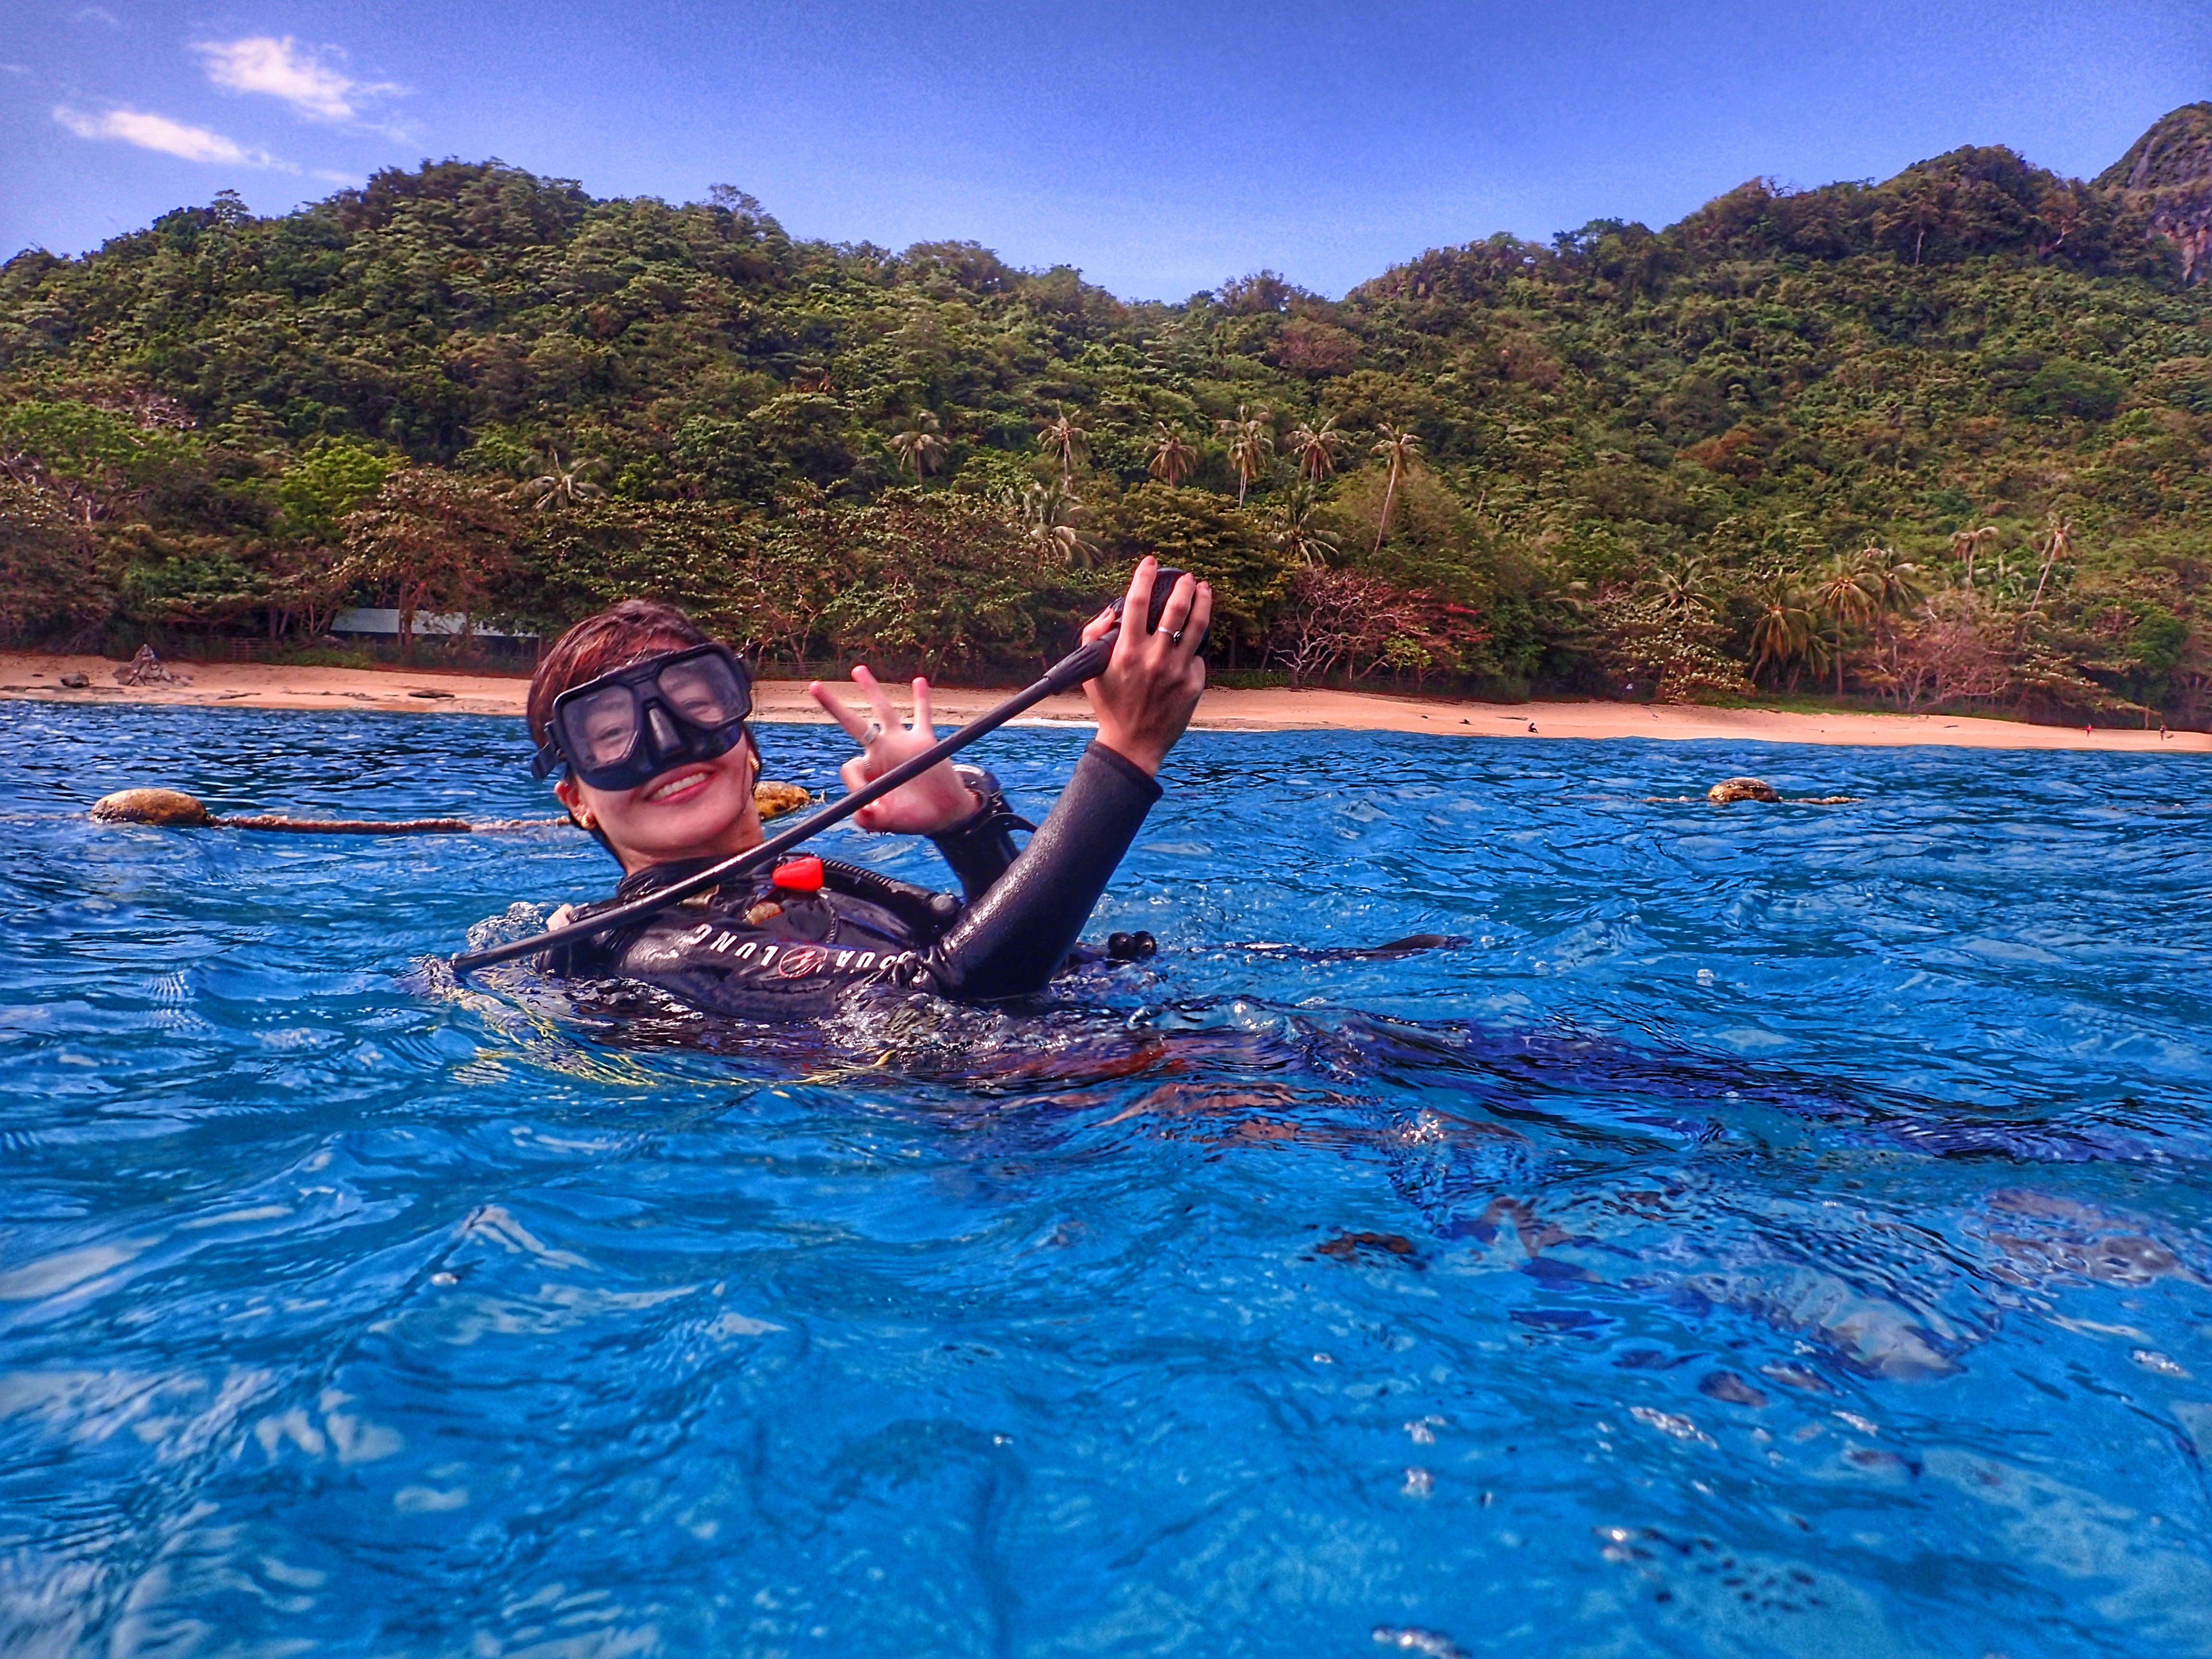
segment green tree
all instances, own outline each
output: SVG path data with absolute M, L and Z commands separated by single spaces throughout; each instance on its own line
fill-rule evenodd
M 886 492 L 877 502 L 842 515 L 849 569 L 862 578 L 843 582 L 825 619 L 845 653 L 874 661 L 904 660 L 933 673 L 950 665 L 1018 656 L 1032 649 L 1036 635 L 1034 565 L 1017 533 L 987 502 L 945 492 L 926 495 L 902 489 Z
M 1322 567 L 1340 550 L 1323 519 L 1322 503 L 1310 485 L 1300 483 L 1284 494 L 1277 506 L 1273 526 L 1268 534 L 1269 544 L 1297 565 L 1310 568 Z
M 1876 599 L 1868 583 L 1866 568 L 1860 557 L 1851 556 L 1833 559 L 1816 589 L 1815 602 L 1829 619 L 1833 633 L 1833 659 L 1837 675 L 1836 693 L 1839 698 L 1844 693 L 1847 628 L 1868 623 L 1875 613 Z
M 95 540 L 54 492 L 0 472 L 0 638 L 14 645 L 50 639 L 78 640 L 107 617 L 114 601 L 114 590 L 100 572 Z
M 205 536 L 167 536 L 141 532 L 133 537 L 135 556 L 125 566 L 119 591 L 125 613 L 131 621 L 155 628 L 210 632 L 245 618 L 263 607 L 266 599 L 266 579 L 220 538 Z
M 122 414 L 80 401 L 33 397 L 0 411 L 0 465 L 15 476 L 40 476 L 60 489 L 75 514 L 88 528 L 144 492 L 166 471 L 188 459 L 192 447 L 186 438 L 160 428 L 144 428 Z
M 558 450 L 549 450 L 537 464 L 541 470 L 524 482 L 516 491 L 516 499 L 543 512 L 558 507 L 572 508 L 600 495 L 602 488 L 592 480 L 592 475 L 607 471 L 605 461 L 595 458 L 565 461 Z
M 1385 423 L 1377 428 L 1378 436 L 1370 452 L 1384 461 L 1387 476 L 1386 493 L 1378 519 L 1374 551 L 1379 552 L 1390 523 L 1393 506 L 1408 471 L 1416 465 L 1421 452 L 1421 441 L 1413 431 Z
M 2073 551 L 2074 526 L 2070 520 L 2054 510 L 2051 515 L 2044 534 L 2038 540 L 2038 548 L 2042 556 L 2036 586 L 2029 604 L 2031 609 L 2040 605 L 2053 566 L 2060 561 L 2070 557 Z
M 1280 551 L 1270 546 L 1264 530 L 1224 498 L 1211 492 L 1177 489 L 1151 482 L 1123 495 L 1103 528 L 1102 537 L 1118 556 L 1132 562 L 1147 553 L 1191 571 L 1213 586 L 1215 639 L 1235 655 L 1260 650 L 1274 616 L 1287 596 L 1291 565 Z
M 338 436 L 315 439 L 280 476 L 274 492 L 281 510 L 278 527 L 289 538 L 331 545 L 343 539 L 343 521 L 346 515 L 375 495 L 395 464 L 386 453 L 357 441 Z
M 1073 568 L 1090 568 L 1095 561 L 1097 544 L 1082 530 L 1085 504 L 1062 484 L 1031 483 L 1004 501 L 1008 515 L 1018 526 L 1023 540 L 1041 564 L 1060 564 Z
M 1038 441 L 1049 452 L 1057 453 L 1061 464 L 1063 486 L 1070 483 L 1076 466 L 1088 457 L 1089 434 L 1086 429 L 1075 424 L 1063 407 L 1054 419 L 1042 426 Z
M 950 450 L 949 441 L 942 435 L 939 418 L 929 410 L 917 412 L 908 427 L 893 434 L 890 444 L 903 465 L 912 467 L 918 487 L 928 474 Z
M 1856 556 L 1860 572 L 1860 586 L 1868 596 L 1873 618 L 1878 622 L 1896 613 L 1921 598 L 1918 565 L 1891 548 L 1877 544 L 1866 546 Z
M 1265 407 L 1254 408 L 1240 404 L 1235 419 L 1216 421 L 1217 430 L 1225 442 L 1231 465 L 1238 479 L 1237 505 L 1243 506 L 1249 483 L 1261 473 L 1273 452 L 1274 440 L 1268 411 Z
M 1811 657 L 1819 641 L 1816 616 L 1811 602 L 1801 587 L 1778 584 L 1758 596 L 1759 611 L 1749 636 L 1753 653 L 1752 678 L 1769 670 L 1790 670 L 1790 688 L 1795 690 L 1798 672 Z
M 2066 416 L 2099 422 L 2111 419 L 2131 387 L 2127 375 L 2118 368 L 2061 357 L 2044 362 L 2008 400 L 2013 410 L 2030 416 Z
M 1316 485 L 1334 472 L 1340 453 L 1347 441 L 1345 434 L 1337 430 L 1337 418 L 1332 415 L 1314 423 L 1300 423 L 1291 434 L 1286 443 L 1302 478 Z
M 458 613 L 469 619 L 483 612 L 511 569 L 518 528 L 499 493 L 434 468 L 418 467 L 398 470 L 388 477 L 371 502 L 349 515 L 344 523 L 348 580 L 386 594 L 397 608 L 402 650 L 412 660 L 416 617 L 426 612 Z
M 1950 539 L 1952 555 L 1962 561 L 1962 585 L 1971 589 L 1974 580 L 1974 568 L 1978 554 L 1982 547 L 1999 539 L 2002 532 L 1995 525 L 1984 525 L 1974 530 L 1961 529 L 1954 532 Z
M 781 647 L 785 643 L 792 575 L 784 567 L 770 576 L 762 528 L 741 509 L 717 501 L 637 501 L 602 495 L 562 514 L 531 517 L 523 522 L 516 565 L 495 597 L 495 605 L 550 633 L 626 597 L 643 597 L 678 605 L 707 628 L 736 640 Z M 833 568 L 820 572 L 820 584 L 831 586 L 846 574 Z M 825 566 L 836 567 L 833 552 L 823 555 Z M 802 634 L 792 661 L 804 655 Z
M 1163 422 L 1157 422 L 1147 457 L 1147 469 L 1151 475 L 1172 488 L 1182 484 L 1196 469 L 1200 456 L 1182 431 Z

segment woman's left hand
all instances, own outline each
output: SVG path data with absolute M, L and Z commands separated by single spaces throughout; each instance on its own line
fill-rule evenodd
M 935 742 L 928 683 L 920 677 L 912 682 L 915 707 L 912 725 L 904 726 L 886 691 L 865 665 L 854 667 L 851 677 L 868 702 L 866 712 L 848 708 L 833 696 L 830 687 L 819 681 L 811 683 L 807 691 L 862 747 L 863 753 L 843 763 L 839 776 L 850 792 L 924 752 Z M 918 777 L 860 811 L 854 822 L 870 831 L 931 835 L 951 828 L 974 814 L 981 804 L 946 761 L 935 765 Z

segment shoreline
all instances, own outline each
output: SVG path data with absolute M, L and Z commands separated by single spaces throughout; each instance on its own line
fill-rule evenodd
M 1787 711 L 1596 702 L 1473 702 L 1323 690 L 1207 690 L 1191 729 L 1232 732 L 1320 730 L 1383 731 L 1535 740 L 1629 738 L 1832 744 L 2152 752 L 2212 752 L 2212 733 L 2096 728 L 2094 732 L 1966 715 Z M 125 687 L 114 684 L 115 659 L 0 652 L 0 701 L 492 715 L 520 718 L 528 684 L 526 678 L 380 668 L 374 670 L 216 663 L 170 665 L 191 681 L 181 686 Z M 762 681 L 755 685 L 757 717 L 765 723 L 828 723 L 799 681 Z M 1009 691 L 939 688 L 933 694 L 940 728 L 962 723 L 994 706 Z M 1078 726 L 1091 724 L 1088 708 L 1079 694 L 1048 699 L 1015 724 Z M 82 690 L 60 686 L 60 676 L 73 672 L 88 677 Z

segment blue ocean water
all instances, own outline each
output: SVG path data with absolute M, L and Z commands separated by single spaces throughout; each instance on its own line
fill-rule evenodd
M 2212 1540 L 2201 1448 L 2212 1431 L 2206 968 L 2212 813 L 2193 757 L 1196 734 L 1092 929 L 1150 928 L 1158 958 L 1078 978 L 1053 1009 L 1018 1014 L 891 1006 L 776 1041 L 651 1021 L 627 1031 L 518 969 L 458 988 L 437 958 L 607 886 L 609 866 L 580 836 L 329 839 L 94 826 L 82 808 L 128 783 L 187 787 L 220 810 L 502 817 L 544 811 L 512 722 L 12 704 L 0 726 L 0 1651 L 46 1655 L 1960 1655 L 2171 1654 L 2212 1650 Z M 1018 803 L 1042 811 L 1081 737 L 1024 729 L 986 749 Z M 770 774 L 825 786 L 845 740 L 819 728 L 769 728 Z M 1738 771 L 1856 805 L 1711 808 L 1703 787 Z M 840 834 L 834 850 L 933 879 L 929 849 Z M 1461 942 L 1392 960 L 1316 955 L 1420 931 Z

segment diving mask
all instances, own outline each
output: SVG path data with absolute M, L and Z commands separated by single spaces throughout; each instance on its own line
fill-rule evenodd
M 711 644 L 650 656 L 563 692 L 551 707 L 550 738 L 537 750 L 532 774 L 542 779 L 565 763 L 573 776 L 596 788 L 611 791 L 633 789 L 678 763 L 717 758 L 737 744 L 752 707 L 749 678 L 742 664 L 725 646 Z

